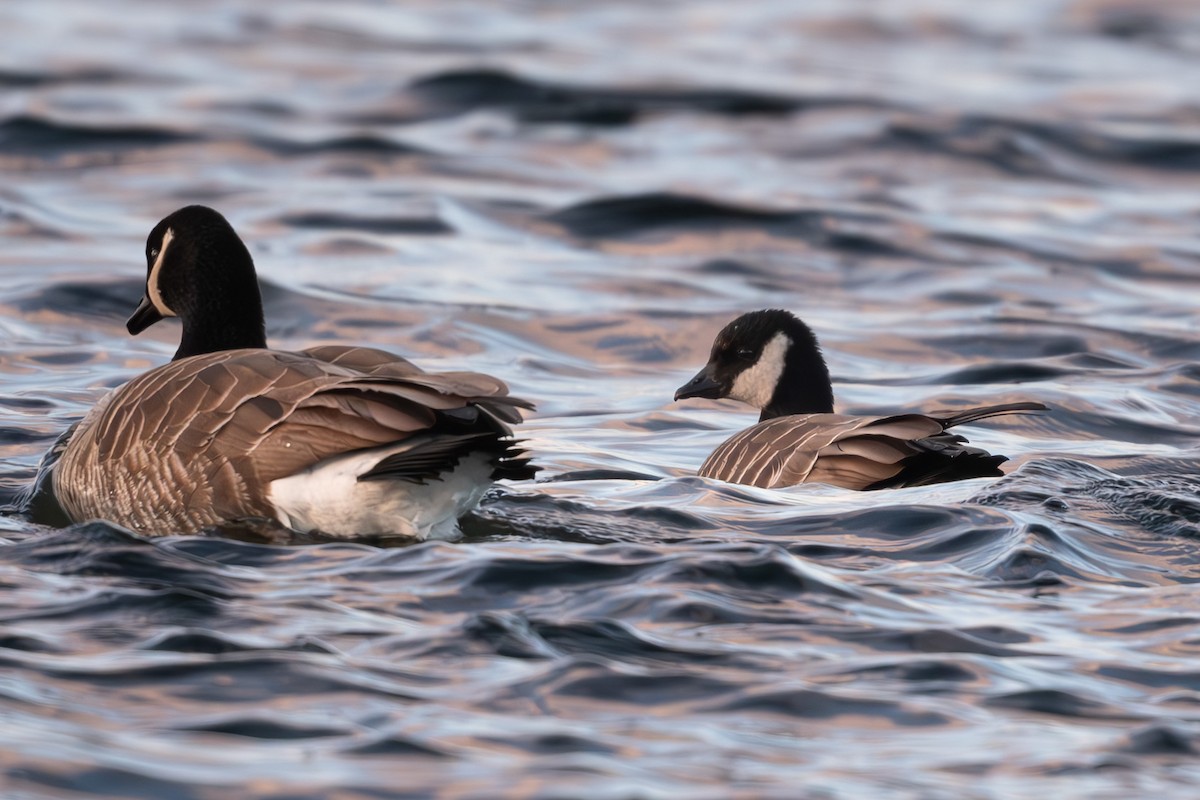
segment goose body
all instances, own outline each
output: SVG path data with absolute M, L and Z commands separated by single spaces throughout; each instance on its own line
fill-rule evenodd
M 243 520 L 268 520 L 295 530 L 347 537 L 389 533 L 420 538 L 454 538 L 458 517 L 475 506 L 495 478 L 529 478 L 534 471 L 508 428 L 530 404 L 511 395 L 500 380 L 472 372 L 427 373 L 401 357 L 374 348 L 325 346 L 294 352 L 266 349 L 256 277 L 248 254 L 228 223 L 213 210 L 194 205 L 167 217 L 152 233 L 147 246 L 147 293 L 128 325 L 134 334 L 166 315 L 179 315 L 185 324 L 181 347 L 173 361 L 137 377 L 106 395 L 78 425 L 53 473 L 55 496 L 72 521 L 105 518 L 144 533 L 194 532 L 204 527 Z
M 748 313 L 733 321 L 716 337 L 707 366 L 676 392 L 675 400 L 691 397 L 728 398 L 745 401 L 761 410 L 759 423 L 733 435 L 710 454 L 697 474 L 726 482 L 772 488 L 814 481 L 859 490 L 903 487 L 1002 475 L 999 465 L 1008 459 L 968 445 L 965 438 L 948 430 L 958 425 L 1000 415 L 1047 410 L 1037 402 L 1008 403 L 953 412 L 883 416 L 853 416 L 833 413 L 833 397 L 829 374 L 814 335 L 805 324 L 786 311 L 770 310 Z

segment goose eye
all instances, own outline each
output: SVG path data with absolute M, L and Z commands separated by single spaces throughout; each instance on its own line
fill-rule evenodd
M 752 350 L 748 348 L 741 348 L 736 351 L 736 357 L 741 360 L 748 361 L 753 360 L 754 354 Z
M 157 248 L 149 250 L 149 259 L 153 259 L 157 258 L 159 251 Z

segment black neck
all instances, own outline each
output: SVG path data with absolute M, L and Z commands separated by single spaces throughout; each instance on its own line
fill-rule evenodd
M 255 286 L 255 297 L 253 302 L 238 310 L 227 313 L 189 314 L 184 321 L 180 347 L 172 360 L 224 350 L 247 348 L 266 348 L 265 324 L 260 300 Z
M 830 376 L 815 339 L 811 333 L 804 334 L 797 331 L 792 333 L 793 343 L 788 352 L 784 369 L 770 403 L 761 410 L 760 422 L 776 417 L 799 414 L 832 413 L 835 408 Z

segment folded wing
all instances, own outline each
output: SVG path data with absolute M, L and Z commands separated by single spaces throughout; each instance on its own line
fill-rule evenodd
M 1007 459 L 967 445 L 964 437 L 946 431 L 955 425 L 1004 414 L 1046 410 L 1039 403 L 1012 403 L 932 416 L 911 414 L 882 417 L 861 417 L 833 414 L 793 415 L 773 418 L 741 431 L 719 446 L 702 465 L 699 475 L 729 482 L 769 488 L 788 486 L 806 482 L 820 482 L 858 490 L 889 488 L 999 475 L 998 466 Z
M 514 445 L 508 425 L 521 420 L 519 410 L 531 404 L 511 396 L 501 380 L 473 373 L 428 374 L 403 359 L 377 350 L 326 346 L 299 353 L 255 349 L 223 351 L 176 361 L 132 380 L 109 395 L 79 427 L 72 456 L 58 465 L 65 486 L 120 486 L 130 483 L 121 476 L 133 473 L 142 479 L 137 491 L 104 499 L 100 509 L 110 513 L 114 502 L 135 520 L 157 512 L 168 517 L 196 514 L 204 525 L 230 519 L 272 515 L 263 498 L 266 485 L 330 457 L 420 437 L 420 446 L 411 447 L 411 461 L 397 453 L 382 470 L 400 479 L 420 482 L 434 476 L 468 450 L 482 450 L 492 455 L 497 477 L 529 477 L 533 472 L 524 453 Z M 192 487 L 187 498 L 167 497 L 180 486 Z M 88 505 L 88 499 L 65 497 L 62 502 Z

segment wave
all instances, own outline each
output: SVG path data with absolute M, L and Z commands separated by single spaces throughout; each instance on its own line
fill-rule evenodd
M 110 126 L 63 122 L 30 115 L 15 115 L 0 122 L 0 145 L 6 153 L 13 155 L 51 156 L 75 152 L 102 151 L 122 151 L 170 146 L 197 141 L 200 137 L 168 128 L 143 125 L 122 125 Z
M 631 124 L 647 113 L 681 111 L 738 117 L 749 115 L 782 115 L 809 108 L 863 104 L 869 101 L 838 98 L 795 98 L 759 92 L 729 89 L 643 88 L 638 87 L 624 88 L 590 87 L 537 80 L 494 69 L 463 69 L 444 72 L 418 79 L 409 85 L 407 90 L 435 114 L 459 114 L 482 108 L 505 110 L 527 123 L 567 123 L 598 126 L 621 126 Z
M 634 237 L 657 231 L 699 231 L 710 233 L 730 229 L 752 229 L 778 236 L 798 238 L 827 249 L 865 256 L 903 256 L 906 251 L 889 241 L 886 236 L 839 230 L 838 223 L 866 224 L 885 220 L 868 214 L 809 210 L 772 210 L 751 208 L 698 197 L 662 192 L 591 199 L 544 215 L 544 219 L 563 228 L 572 235 L 584 239 Z

